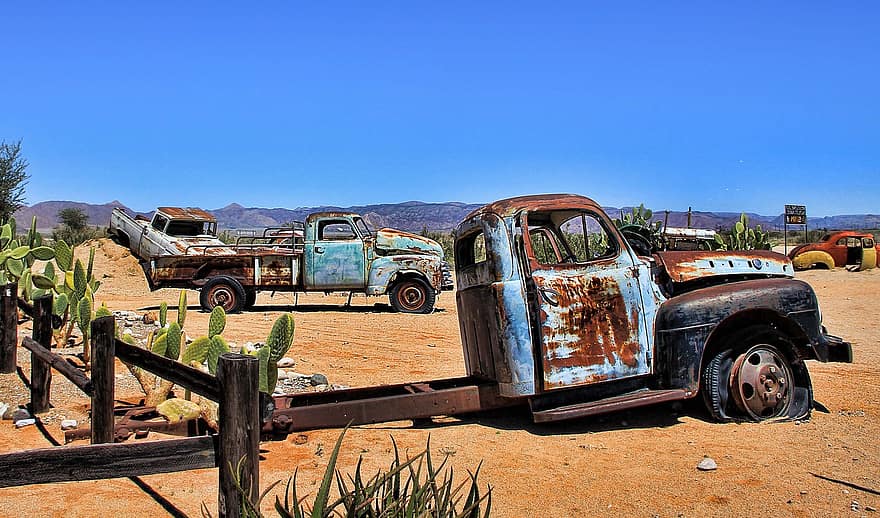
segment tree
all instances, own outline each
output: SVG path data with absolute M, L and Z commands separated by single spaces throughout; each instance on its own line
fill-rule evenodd
M 0 223 L 6 223 L 18 209 L 24 206 L 24 190 L 29 176 L 26 171 L 29 164 L 21 155 L 21 140 L 12 144 L 0 140 Z
M 57 215 L 60 224 L 67 227 L 73 231 L 81 231 L 86 228 L 88 221 L 88 216 L 82 208 L 69 207 L 60 210 Z
M 82 208 L 69 207 L 59 210 L 56 216 L 61 224 L 53 230 L 52 235 L 54 241 L 62 240 L 71 245 L 76 245 L 100 236 L 100 232 L 95 228 L 88 226 L 88 216 Z

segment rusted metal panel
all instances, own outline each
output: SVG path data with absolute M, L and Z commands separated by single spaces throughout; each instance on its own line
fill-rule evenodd
M 658 252 L 656 255 L 672 281 L 681 283 L 716 276 L 742 276 L 793 277 L 794 270 L 790 260 L 786 256 L 769 251 L 757 250 L 750 251 L 678 251 Z
M 504 218 L 512 216 L 524 211 L 535 211 L 569 209 L 574 209 L 578 208 L 601 212 L 601 207 L 591 199 L 583 196 L 571 194 L 545 194 L 516 197 L 500 200 L 477 209 L 464 219 L 468 220 L 482 213 L 494 213 Z
M 286 434 L 296 431 L 332 427 L 340 427 L 350 424 L 365 424 L 448 415 L 459 415 L 520 404 L 525 401 L 498 397 L 497 386 L 490 382 L 476 378 L 467 377 L 432 381 L 314 393 L 275 397 L 275 409 L 271 421 L 264 425 L 263 432 L 267 434 Z
M 389 228 L 384 228 L 376 231 L 375 248 L 384 252 L 398 252 L 408 254 L 430 254 L 443 258 L 443 252 L 442 248 L 436 241 L 411 233 Z
M 508 397 L 532 395 L 536 393 L 536 367 L 527 296 L 520 264 L 514 251 L 514 241 L 519 232 L 512 220 L 503 220 L 493 212 L 483 212 L 471 220 L 465 220 L 459 227 L 458 246 L 473 242 L 474 235 L 481 234 L 485 237 L 486 260 L 457 269 L 457 288 L 456 299 L 459 313 L 461 334 L 466 354 L 466 364 L 470 374 L 483 374 L 494 373 L 501 395 Z
M 443 282 L 443 274 L 441 261 L 437 256 L 429 255 L 394 255 L 377 257 L 370 263 L 368 275 L 366 291 L 368 295 L 381 295 L 386 293 L 392 282 L 400 275 L 410 273 L 425 277 L 433 289 L 439 291 Z
M 171 219 L 187 219 L 197 221 L 216 222 L 216 218 L 211 214 L 203 209 L 192 207 L 158 207 L 157 211 L 166 215 Z
M 533 272 L 532 276 L 538 284 L 538 290 L 555 292 L 556 304 L 542 297 L 541 306 L 542 357 L 545 389 L 559 388 L 648 373 L 650 369 L 647 359 L 647 344 L 642 323 L 639 288 L 631 270 L 624 268 L 612 268 L 613 275 L 603 275 L 598 271 L 575 270 L 570 272 L 546 271 Z

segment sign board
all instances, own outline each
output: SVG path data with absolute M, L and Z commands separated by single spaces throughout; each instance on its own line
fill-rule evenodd
M 795 225 L 806 225 L 807 223 L 806 207 L 803 205 L 793 205 L 785 204 L 785 223 Z

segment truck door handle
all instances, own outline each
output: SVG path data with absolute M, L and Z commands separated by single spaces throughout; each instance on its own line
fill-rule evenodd
M 552 289 L 547 288 L 543 288 L 539 290 L 539 291 L 546 302 L 553 306 L 559 306 L 559 293 Z
M 315 246 L 315 253 L 322 254 L 324 251 L 324 247 L 319 246 Z

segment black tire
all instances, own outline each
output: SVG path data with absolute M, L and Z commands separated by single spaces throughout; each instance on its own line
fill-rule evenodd
M 396 282 L 391 291 L 390 296 L 390 303 L 395 310 L 402 313 L 429 313 L 433 310 L 436 296 L 434 290 L 423 280 L 419 278 L 411 277 Z
M 723 346 L 704 364 L 701 382 L 701 390 L 706 407 L 713 418 L 719 422 L 736 421 L 758 421 L 788 419 L 800 419 L 808 416 L 812 407 L 812 389 L 808 372 L 802 360 L 792 361 L 792 345 L 784 335 L 770 328 L 762 327 L 749 327 L 733 334 L 725 340 Z
M 245 296 L 243 308 L 248 309 L 252 308 L 256 305 L 257 293 L 256 289 L 252 288 L 246 288 L 245 291 Z
M 206 311 L 210 311 L 216 306 L 222 306 L 226 313 L 236 313 L 240 311 L 246 300 L 246 293 L 241 283 L 233 278 L 225 276 L 211 278 L 202 288 L 200 294 L 200 303 L 202 308 Z

